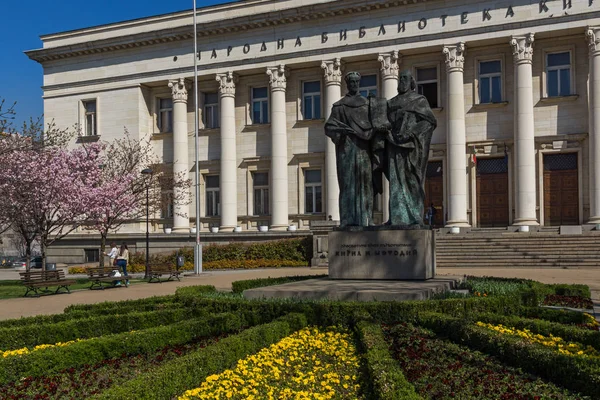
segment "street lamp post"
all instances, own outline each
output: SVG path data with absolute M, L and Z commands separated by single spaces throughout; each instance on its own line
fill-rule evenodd
M 150 271 L 149 264 L 149 189 L 150 183 L 148 180 L 146 183 L 146 243 L 145 266 L 145 274 L 144 279 L 149 279 L 149 269 Z M 145 169 L 140 172 L 144 175 L 149 175 L 151 181 L 151 176 L 153 172 L 149 167 Z

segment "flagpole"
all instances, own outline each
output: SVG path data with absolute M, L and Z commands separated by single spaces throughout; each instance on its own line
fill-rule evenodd
M 196 0 L 193 0 L 193 20 L 194 42 L 194 50 L 193 54 L 194 60 L 194 115 L 195 159 L 195 180 L 196 214 L 195 224 L 196 230 L 196 236 L 194 256 L 194 273 L 198 274 L 202 273 L 202 246 L 200 242 L 200 196 L 199 173 L 199 159 L 198 136 L 199 127 L 198 110 L 198 60 L 197 35 Z

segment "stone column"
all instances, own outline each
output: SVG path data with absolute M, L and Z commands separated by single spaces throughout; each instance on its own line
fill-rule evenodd
M 220 230 L 227 231 L 231 231 L 237 226 L 237 175 L 235 109 L 235 86 L 237 82 L 237 76 L 231 72 L 217 74 L 216 79 L 219 84 L 219 103 L 220 125 L 221 148 L 220 165 L 220 207 L 221 223 Z
M 524 36 L 514 36 L 510 41 L 513 51 L 515 78 L 515 100 L 514 115 L 515 127 L 514 131 L 515 159 L 516 200 L 514 225 L 538 225 L 536 214 L 536 187 L 534 125 L 533 101 L 532 63 L 534 35 L 530 33 Z
M 586 36 L 588 40 L 589 50 L 589 78 L 588 99 L 589 105 L 588 109 L 589 131 L 589 146 L 590 208 L 589 224 L 596 224 L 600 223 L 600 120 L 600 27 L 588 27 L 586 31 Z
M 334 221 L 340 221 L 339 206 L 339 186 L 337 178 L 336 156 L 335 145 L 329 137 L 326 137 L 325 168 L 326 200 L 326 212 L 327 216 L 331 216 Z M 325 109 L 325 121 L 329 118 L 333 104 L 341 99 L 342 64 L 341 59 L 337 58 L 333 60 L 323 61 L 321 66 L 324 71 L 325 91 L 325 99 L 324 103 Z
M 282 64 L 277 67 L 271 67 L 267 68 L 267 74 L 270 80 L 271 96 L 270 112 L 271 120 L 271 216 L 271 229 L 278 230 L 285 230 L 288 226 L 288 170 L 286 116 L 286 80 L 288 72 L 284 65 Z
M 173 172 L 176 177 L 182 176 L 187 179 L 189 167 L 188 160 L 188 150 L 187 113 L 187 100 L 188 94 L 185 79 L 181 78 L 177 80 L 170 80 L 168 86 L 172 89 L 173 107 Z M 189 231 L 189 206 L 184 204 L 180 201 L 176 201 L 174 205 L 174 221 L 173 232 L 180 231 Z M 176 187 L 174 195 L 176 199 L 186 198 L 190 194 Z
M 447 97 L 446 101 L 447 109 L 447 142 L 448 186 L 447 190 L 448 196 L 448 213 L 446 226 L 463 227 L 469 227 L 467 215 L 467 187 L 466 164 L 466 138 L 463 79 L 464 65 L 465 44 L 461 42 L 455 45 L 447 46 L 443 48 L 447 70 Z
M 378 60 L 381 64 L 382 92 L 382 96 L 388 100 L 394 97 L 398 94 L 398 78 L 400 58 L 398 51 L 393 51 L 389 53 L 379 54 Z M 384 175 L 383 180 L 382 207 L 384 224 L 389 220 L 389 182 Z

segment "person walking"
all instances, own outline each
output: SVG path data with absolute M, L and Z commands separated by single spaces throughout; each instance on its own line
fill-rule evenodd
M 112 266 L 116 265 L 116 260 L 118 253 L 119 250 L 115 242 L 113 242 L 109 245 L 111 246 L 111 251 L 108 253 L 105 252 L 104 254 L 109 257 L 110 261 L 110 266 Z
M 129 284 L 129 279 L 127 279 L 128 275 L 127 270 L 127 266 L 129 258 L 129 253 L 126 243 L 125 245 L 124 241 L 120 247 L 118 254 L 116 258 L 117 266 L 121 267 L 123 274 L 126 278 L 125 283 L 127 287 Z
M 434 226 L 431 224 L 434 222 L 436 213 L 436 209 L 433 204 L 432 202 L 429 207 L 427 215 L 428 221 L 430 226 Z

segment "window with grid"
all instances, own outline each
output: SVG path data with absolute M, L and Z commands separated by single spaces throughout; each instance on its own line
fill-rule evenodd
M 321 213 L 323 209 L 322 206 L 322 185 L 321 170 L 304 170 L 305 178 L 305 214 L 317 213 Z
M 547 95 L 548 97 L 567 96 L 571 94 L 571 53 L 567 51 L 568 52 L 552 53 L 546 54 L 546 83 Z
M 423 95 L 427 100 L 431 108 L 438 108 L 438 85 L 437 66 L 427 67 L 416 68 L 416 77 L 415 79 L 417 87 L 417 93 Z
M 362 76 L 360 81 L 359 88 L 359 92 L 362 96 L 366 97 L 370 96 L 377 96 L 377 79 L 376 75 L 365 75 L 367 76 Z
M 204 124 L 206 129 L 214 129 L 219 127 L 219 111 L 218 104 L 219 100 L 218 97 L 218 93 L 205 93 L 204 116 Z
M 252 88 L 252 124 L 265 124 L 269 122 L 268 116 L 269 112 L 268 95 L 268 91 L 267 87 L 263 87 L 259 88 Z
M 172 132 L 173 112 L 173 103 L 171 98 L 162 98 L 158 100 L 158 125 L 160 133 L 165 133 Z
M 85 112 L 85 135 L 90 136 L 94 136 L 98 135 L 97 130 L 97 105 L 95 100 L 91 100 L 89 101 L 84 101 L 83 105 Z
M 269 177 L 267 172 L 261 173 L 257 172 L 253 174 L 254 202 L 254 215 L 269 215 Z
M 313 119 L 321 119 L 321 81 L 313 81 L 311 82 L 303 82 L 303 115 L 304 119 L 308 120 Z
M 219 175 L 210 175 L 205 177 L 206 195 L 206 217 L 216 216 L 220 215 L 220 194 L 219 179 Z
M 84 249 L 85 262 L 88 263 L 94 262 L 98 262 L 100 258 L 99 255 L 99 249 Z
M 496 103 L 502 102 L 501 62 L 498 59 L 493 61 L 485 61 L 479 62 L 479 104 Z

